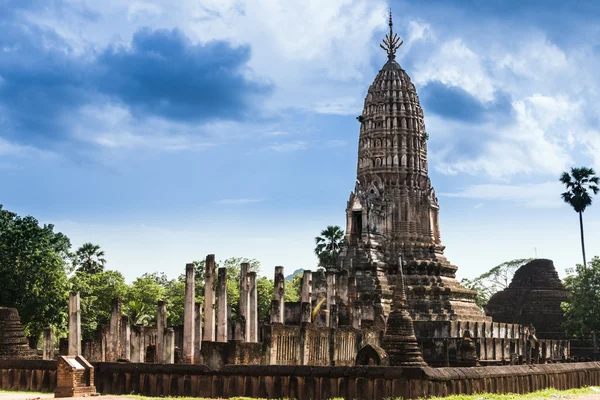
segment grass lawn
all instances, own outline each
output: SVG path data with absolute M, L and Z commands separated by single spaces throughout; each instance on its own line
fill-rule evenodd
M 584 395 L 595 394 L 600 395 L 600 388 L 580 388 L 562 391 L 550 389 L 524 394 L 497 394 L 483 393 L 472 395 L 454 395 L 447 397 L 432 397 L 427 400 L 499 400 L 536 399 L 564 399 L 573 398 Z M 146 400 L 162 399 L 193 400 L 199 400 L 199 398 L 187 397 L 149 397 L 133 395 L 122 396 L 129 399 Z M 250 400 L 254 398 L 241 397 L 237 397 L 230 400 Z M 341 398 L 330 400 L 345 400 Z M 203 399 L 210 400 L 212 399 Z
M 554 389 L 547 389 L 525 394 L 505 394 L 483 393 L 472 395 L 454 395 L 446 397 L 432 397 L 428 399 L 435 400 L 443 399 L 446 400 L 506 400 L 529 399 L 546 399 L 551 398 L 555 399 L 568 398 L 573 398 L 579 396 L 593 394 L 600 394 L 600 388 L 580 388 L 561 391 Z

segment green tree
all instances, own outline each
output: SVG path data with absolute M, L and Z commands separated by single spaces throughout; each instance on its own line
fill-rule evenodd
M 285 284 L 285 290 L 284 301 L 289 302 L 297 302 L 301 300 L 301 294 L 302 274 L 295 274 L 291 280 L 286 279 Z
M 146 273 L 135 279 L 129 287 L 125 299 L 125 304 L 132 303 L 132 307 L 125 307 L 125 312 L 129 317 L 132 324 L 139 323 L 144 324 L 144 321 L 149 324 L 156 323 L 157 306 L 158 300 L 166 300 L 167 296 L 167 286 L 169 281 L 166 275 L 157 273 Z M 141 317 L 141 322 L 134 322 L 140 319 Z M 142 318 L 144 314 L 148 317 Z
M 152 308 L 148 306 L 140 301 L 132 300 L 127 300 L 123 306 L 123 313 L 129 317 L 130 322 L 132 326 L 139 325 L 145 326 L 149 325 L 153 318 Z M 154 320 L 156 319 L 154 316 Z
M 590 192 L 596 195 L 600 190 L 599 184 L 600 180 L 596 175 L 592 168 L 583 167 L 579 168 L 571 168 L 571 173 L 563 172 L 560 181 L 566 186 L 567 191 L 561 194 L 562 199 L 568 204 L 579 214 L 580 232 L 584 269 L 586 266 L 583 220 L 582 215 L 586 208 L 592 204 L 592 197 Z
M 130 319 L 131 324 L 150 325 L 156 323 L 157 307 L 158 300 L 166 300 L 167 296 L 167 287 L 170 281 L 165 274 L 153 273 L 146 273 L 135 279 L 129 287 L 125 299 L 123 308 L 124 312 Z
M 476 302 L 479 307 L 483 307 L 495 293 L 508 287 L 514 275 L 515 271 L 525 264 L 531 261 L 533 259 L 517 259 L 508 261 L 496 266 L 479 276 L 473 279 L 462 278 L 461 284 L 467 288 L 477 292 Z
M 600 257 L 594 257 L 587 267 L 580 264 L 576 267 L 575 271 L 571 271 L 564 281 L 565 286 L 572 294 L 568 300 L 561 305 L 565 313 L 565 319 L 564 327 L 566 331 L 579 339 L 589 339 L 591 334 L 594 338 L 594 343 L 595 351 L 597 351 L 597 346 L 595 334 L 600 328 Z
M 338 260 L 342 242 L 344 238 L 344 231 L 338 226 L 328 226 L 325 230 L 321 231 L 321 234 L 315 238 L 316 246 L 314 251 L 319 260 L 319 267 L 325 268 L 327 270 L 335 268 Z
M 167 321 L 168 325 L 173 326 L 183 325 L 184 321 L 185 288 L 185 279 L 177 279 L 169 282 L 166 287 L 166 297 L 165 299 L 167 303 Z
M 93 338 L 95 333 L 99 326 L 109 324 L 112 310 L 112 302 L 114 298 L 125 299 L 128 288 L 123 275 L 117 271 L 108 270 L 102 272 L 92 273 L 88 273 L 81 271 L 76 271 L 75 275 L 71 278 L 72 287 L 72 291 L 80 293 L 81 303 L 81 321 L 82 337 L 85 339 Z
M 68 286 L 67 271 L 71 245 L 69 239 L 61 233 L 55 232 L 52 224 L 40 226 L 37 220 L 30 216 L 23 218 L 4 209 L 0 206 L 0 306 L 17 308 L 31 345 L 36 345 L 43 329 L 52 324 L 59 331 L 65 330 L 68 304 Z
M 266 277 L 261 277 L 256 280 L 257 291 L 257 295 L 258 315 L 259 321 L 268 321 L 270 316 L 271 307 L 271 303 L 273 298 L 274 290 L 274 282 Z
M 106 262 L 104 250 L 101 250 L 100 246 L 87 242 L 82 245 L 75 253 L 74 264 L 79 267 L 77 270 L 91 274 L 103 272 Z

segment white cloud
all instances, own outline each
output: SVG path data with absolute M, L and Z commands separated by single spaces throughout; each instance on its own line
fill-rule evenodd
M 597 128 L 589 123 L 600 116 L 596 106 L 600 99 L 596 76 L 592 72 L 600 61 L 598 55 L 585 50 L 586 43 L 581 48 L 564 50 L 548 40 L 543 33 L 536 32 L 518 41 L 496 41 L 491 45 L 475 37 L 451 37 L 432 40 L 437 32 L 432 32 L 416 44 L 418 54 L 430 54 L 416 63 L 413 74 L 415 83 L 422 85 L 435 81 L 462 88 L 483 103 L 490 106 L 501 91 L 503 98 L 510 98 L 511 112 L 494 114 L 482 121 L 455 121 L 429 114 L 424 117 L 432 140 L 432 149 L 436 157 L 429 157 L 432 168 L 447 175 L 463 173 L 489 177 L 495 180 L 508 181 L 517 176 L 555 176 L 576 162 L 582 164 L 593 162 L 599 166 Z M 469 146 L 463 147 L 469 134 L 473 138 Z
M 162 14 L 163 10 L 158 5 L 147 2 L 135 1 L 129 5 L 127 13 L 127 18 L 129 21 L 142 20 L 146 21 L 150 19 L 154 18 Z
M 248 64 L 255 76 L 268 78 L 274 85 L 274 92 L 265 105 L 266 109 L 275 110 L 292 107 L 336 114 L 358 112 L 362 86 L 373 80 L 371 64 L 372 54 L 379 53 L 383 62 L 384 56 L 374 38 L 379 31 L 382 39 L 386 28 L 387 5 L 385 0 L 292 0 L 281 2 L 269 0 L 182 0 L 175 2 L 168 0 L 151 0 L 137 1 L 132 4 L 118 0 L 107 0 L 100 2 L 88 0 L 87 6 L 102 17 L 84 27 L 77 21 L 62 21 L 62 27 L 54 21 L 47 22 L 54 28 L 66 31 L 64 35 L 82 47 L 80 32 L 85 29 L 89 47 L 98 48 L 109 43 L 127 43 L 136 30 L 143 27 L 170 29 L 179 28 L 195 42 L 205 43 L 211 40 L 228 40 L 237 45 L 250 45 L 251 56 Z M 351 98 L 355 103 L 346 102 L 339 102 L 340 98 Z
M 58 155 L 50 151 L 43 150 L 33 147 L 25 145 L 18 144 L 4 139 L 0 137 L 0 156 L 9 156 L 25 158 L 30 158 L 53 159 L 58 157 Z
M 473 96 L 484 102 L 493 100 L 496 88 L 493 81 L 484 67 L 482 57 L 471 49 L 460 39 L 455 39 L 439 44 L 429 58 L 420 60 L 415 66 L 413 76 L 414 84 L 425 85 L 432 81 L 438 81 L 446 85 L 459 87 L 463 89 Z
M 508 184 L 484 184 L 472 185 L 457 193 L 440 193 L 441 196 L 465 198 L 483 200 L 510 201 L 526 207 L 541 208 L 554 208 L 563 205 L 559 195 L 563 190 L 562 185 L 557 181 L 548 182 L 537 184 L 516 184 L 512 185 Z M 483 206 L 480 202 L 475 208 Z

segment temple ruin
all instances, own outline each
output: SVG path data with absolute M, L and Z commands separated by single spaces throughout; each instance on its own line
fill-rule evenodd
M 485 313 L 475 304 L 475 292 L 462 287 L 456 279 L 457 268 L 446 259 L 440 235 L 438 200 L 428 174 L 426 132 L 423 113 L 414 85 L 394 57 L 402 42 L 394 32 L 390 13 L 389 32 L 382 45 L 388 58 L 368 90 L 360 122 L 356 184 L 346 205 L 346 239 L 337 264 L 325 270 L 303 272 L 299 302 L 286 302 L 284 266 L 274 267 L 273 295 L 267 320 L 258 319 L 257 275 L 246 263 L 240 265 L 239 310 L 233 319 L 227 292 L 227 268 L 217 268 L 214 254 L 206 255 L 203 304 L 195 302 L 195 264 L 185 264 L 184 326 L 168 326 L 166 301 L 157 301 L 155 326 L 132 325 L 128 317 L 122 315 L 121 299 L 114 299 L 109 326 L 100 327 L 92 339 L 81 340 L 81 314 L 79 293 L 69 295 L 69 337 L 60 345 L 61 357 L 54 361 L 53 329 L 44 330 L 43 360 L 21 360 L 35 355 L 29 350 L 15 309 L 0 308 L 0 388 L 55 389 L 58 394 L 91 393 L 97 388 L 101 393 L 221 397 L 247 396 L 269 398 L 325 399 L 337 397 L 381 399 L 393 397 L 414 398 L 449 395 L 454 393 L 503 392 L 524 393 L 549 387 L 564 389 L 600 384 L 600 363 L 571 363 L 570 342 L 558 327 L 563 317 L 559 303 L 568 297 L 550 260 L 535 260 L 520 268 L 508 288 L 492 297 Z
M 12 308 L 0 307 L 0 360 L 5 359 L 34 359 L 38 357 L 35 351 L 29 348 L 28 342 L 23 330 L 18 312 L 16 309 Z
M 495 321 L 518 324 L 535 327 L 536 335 L 543 338 L 552 339 L 565 339 L 566 335 L 562 325 L 565 319 L 561 304 L 567 300 L 570 295 L 569 291 L 565 288 L 560 279 L 552 261 L 545 259 L 536 259 L 520 267 L 515 273 L 511 282 L 507 288 L 494 294 L 485 307 L 486 311 Z
M 356 184 L 346 206 L 347 223 L 345 242 L 337 265 L 322 271 L 304 271 L 300 302 L 285 303 L 284 267 L 275 266 L 274 289 L 269 320 L 259 322 L 257 317 L 256 274 L 250 272 L 247 264 L 241 265 L 239 315 L 232 320 L 226 292 L 226 268 L 216 268 L 214 255 L 207 255 L 205 266 L 205 301 L 203 305 L 194 304 L 194 264 L 186 264 L 186 289 L 184 327 L 167 327 L 165 302 L 158 302 L 156 327 L 134 327 L 129 333 L 129 323 L 121 316 L 119 300 L 115 300 L 110 326 L 94 340 L 83 344 L 84 355 L 90 360 L 103 361 L 129 360 L 165 363 L 203 363 L 216 369 L 228 364 L 333 366 L 366 363 L 412 366 L 493 365 L 567 359 L 569 355 L 568 341 L 562 336 L 550 335 L 542 321 L 535 320 L 543 329 L 536 334 L 530 323 L 508 318 L 491 319 L 476 304 L 474 291 L 462 287 L 456 279 L 457 268 L 446 259 L 440 237 L 439 206 L 428 172 L 426 132 L 423 113 L 415 87 L 394 56 L 401 43 L 394 31 L 390 14 L 389 31 L 382 46 L 386 50 L 387 60 L 368 89 L 360 122 Z M 539 283 L 555 290 L 557 276 Z M 312 315 L 317 306 L 321 311 Z

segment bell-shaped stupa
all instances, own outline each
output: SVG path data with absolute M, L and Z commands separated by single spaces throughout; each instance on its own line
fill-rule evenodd
M 24 334 L 23 328 L 20 321 L 19 315 L 17 310 L 13 308 L 0 307 L 0 359 L 28 359 L 37 358 L 35 351 L 29 348 L 27 339 Z

